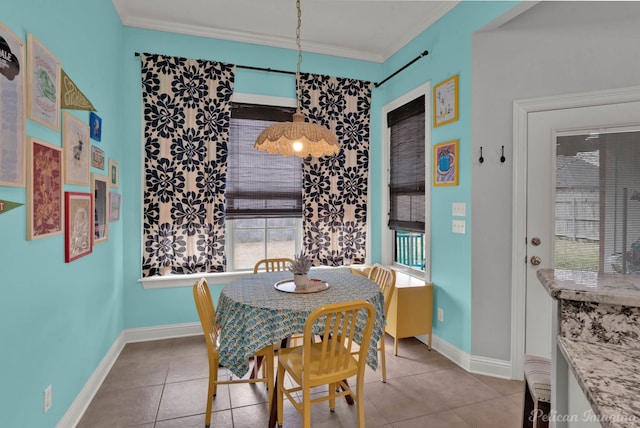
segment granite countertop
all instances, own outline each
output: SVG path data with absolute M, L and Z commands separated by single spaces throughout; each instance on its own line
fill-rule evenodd
M 538 279 L 552 297 L 558 299 L 622 305 L 627 306 L 640 307 L 640 274 L 599 274 L 595 272 L 583 272 L 552 269 L 541 269 L 537 271 Z
M 557 341 L 560 349 L 574 374 L 580 386 L 594 411 L 592 415 L 578 415 L 579 417 L 597 421 L 605 428 L 627 428 L 640 426 L 640 367 L 638 363 L 640 359 L 640 349 L 629 349 L 628 347 L 571 340 L 564 337 L 558 337 Z

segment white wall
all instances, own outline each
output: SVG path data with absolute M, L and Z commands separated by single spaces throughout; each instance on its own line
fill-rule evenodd
M 513 100 L 640 85 L 640 50 L 636 47 L 640 36 L 640 2 L 540 2 L 500 27 L 477 32 L 473 37 L 472 86 L 472 137 L 473 141 L 472 180 L 472 355 L 505 360 L 510 360 L 511 249 L 512 169 L 512 107 Z M 503 165 L 499 161 L 502 144 L 507 161 Z M 477 162 L 482 145 L 484 163 Z

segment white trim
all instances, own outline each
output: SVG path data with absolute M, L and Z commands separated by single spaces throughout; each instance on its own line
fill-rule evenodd
M 389 194 L 388 190 L 390 167 L 390 138 L 386 115 L 391 111 L 423 95 L 425 99 L 425 239 L 424 243 L 427 254 L 427 260 L 424 276 L 425 283 L 431 282 L 431 218 L 430 214 L 431 200 L 431 182 L 430 178 L 431 164 L 431 82 L 428 81 L 382 106 L 381 121 L 382 167 L 385 174 L 380 210 L 384 213 L 381 226 L 381 247 L 388 250 L 382 252 L 381 263 L 389 266 L 393 264 L 393 256 L 391 252 L 393 248 L 393 233 L 387 226 L 389 211 Z
M 479 356 L 471 356 L 469 372 L 483 375 L 512 380 L 512 369 L 510 361 L 496 359 Z M 522 376 L 517 380 L 522 380 Z
M 297 107 L 297 100 L 294 98 L 279 97 L 245 93 L 234 92 L 232 95 L 231 100 L 233 102 L 250 104 L 267 105 L 271 106 L 288 107 Z
M 159 340 L 171 338 L 184 337 L 204 334 L 200 322 L 196 322 L 194 323 L 189 323 L 139 328 L 135 328 L 124 330 L 122 335 L 125 343 L 132 343 Z
M 124 336 L 123 331 L 114 342 L 75 399 L 56 426 L 58 428 L 62 428 L 75 427 L 80 421 L 86 410 L 101 386 L 125 345 Z
M 526 267 L 525 263 L 526 251 L 525 243 L 526 233 L 526 191 L 528 114 L 538 112 L 634 102 L 640 101 L 640 86 L 561 95 L 546 97 L 515 100 L 513 104 L 513 162 L 514 168 L 512 192 L 513 205 L 512 218 L 512 277 L 511 326 L 511 353 L 512 379 L 522 379 L 522 360 L 525 350 L 525 320 L 526 312 L 525 291 L 523 285 L 526 281 Z
M 445 357 L 465 370 L 470 372 L 471 362 L 471 355 L 461 350 L 455 346 L 437 336 L 434 335 L 432 342 L 432 348 L 436 350 Z M 418 340 L 424 341 L 422 336 L 418 337 Z

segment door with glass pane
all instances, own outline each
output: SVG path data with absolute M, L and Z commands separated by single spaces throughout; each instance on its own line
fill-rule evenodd
M 529 113 L 528 118 L 527 167 L 527 260 L 525 335 L 525 353 L 550 357 L 552 344 L 551 329 L 551 299 L 536 277 L 536 271 L 541 268 L 555 268 L 560 274 L 564 271 L 581 272 L 586 281 L 600 273 L 625 273 L 640 272 L 640 102 Z

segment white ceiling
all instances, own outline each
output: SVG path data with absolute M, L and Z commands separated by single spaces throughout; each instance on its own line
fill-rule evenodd
M 303 51 L 377 62 L 383 62 L 459 3 L 451 0 L 440 1 L 422 0 L 404 1 L 392 0 L 301 0 L 302 17 L 301 42 Z M 297 17 L 295 0 L 112 0 L 122 22 L 126 26 L 264 45 L 283 48 L 296 49 L 295 32 Z

